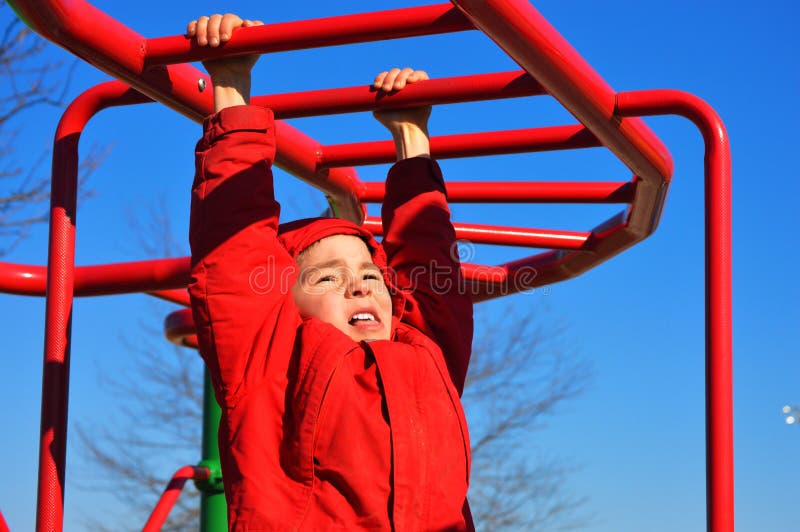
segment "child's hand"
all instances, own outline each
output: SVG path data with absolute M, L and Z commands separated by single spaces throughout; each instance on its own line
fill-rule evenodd
M 427 130 L 427 123 L 431 110 L 429 106 L 415 108 L 375 111 L 374 116 L 386 127 L 392 132 L 405 123 L 412 124 L 423 130 Z M 407 84 L 430 79 L 425 71 L 408 68 L 401 69 L 393 68 L 392 70 L 379 73 L 373 83 L 373 89 L 387 93 L 402 90 Z
M 427 126 L 431 110 L 430 106 L 402 109 L 390 109 L 377 111 L 373 113 L 376 119 L 386 127 L 391 133 L 395 142 L 398 160 L 419 156 L 429 156 L 430 154 Z M 401 69 L 396 68 L 379 73 L 373 83 L 373 89 L 388 93 L 401 90 L 408 84 L 429 79 L 428 75 L 425 71 L 408 68 Z
M 210 76 L 214 88 L 215 112 L 229 106 L 249 103 L 250 89 L 250 73 L 259 56 L 255 55 L 235 57 L 204 61 L 203 64 Z M 210 17 L 203 16 L 189 22 L 186 31 L 187 36 L 193 38 L 199 46 L 217 47 L 228 41 L 235 30 L 241 27 L 249 27 L 263 25 L 262 21 L 244 20 L 234 14 L 229 13 L 224 15 L 215 14 Z

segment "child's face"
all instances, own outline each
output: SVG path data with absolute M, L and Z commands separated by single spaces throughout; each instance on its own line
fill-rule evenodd
M 350 235 L 334 235 L 321 240 L 306 250 L 299 260 L 300 274 L 292 290 L 295 302 L 302 317 L 315 317 L 333 325 L 354 340 L 390 339 L 392 310 L 391 297 L 380 270 L 373 262 L 367 246 L 360 238 Z

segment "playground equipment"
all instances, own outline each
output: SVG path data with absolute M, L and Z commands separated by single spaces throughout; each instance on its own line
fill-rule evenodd
M 269 52 L 470 30 L 482 31 L 525 70 L 434 80 L 417 84 L 378 102 L 366 86 L 254 97 L 253 103 L 271 107 L 279 119 L 397 107 L 537 95 L 553 97 L 580 121 L 578 125 L 433 137 L 432 152 L 438 158 L 596 147 L 605 147 L 633 172 L 631 181 L 608 183 L 449 183 L 448 192 L 450 202 L 579 203 L 626 203 L 627 212 L 585 232 L 518 228 L 456 223 L 457 237 L 479 242 L 550 249 L 526 258 L 495 266 L 464 265 L 464 273 L 478 301 L 575 277 L 647 237 L 657 226 L 673 169 L 670 154 L 639 116 L 673 114 L 691 119 L 705 139 L 706 257 L 707 522 L 710 532 L 733 531 L 733 478 L 730 214 L 730 153 L 725 129 L 714 110 L 697 97 L 671 89 L 615 93 L 526 0 L 457 0 L 444 4 L 262 26 L 241 30 L 223 47 L 202 50 L 182 36 L 146 39 L 82 0 L 10 0 L 17 13 L 35 31 L 120 80 L 101 84 L 84 92 L 66 110 L 55 134 L 48 267 L 0 263 L 0 292 L 47 296 L 37 531 L 62 530 L 72 296 L 146 292 L 187 306 L 188 258 L 78 267 L 74 265 L 75 216 L 79 137 L 89 118 L 106 107 L 158 101 L 198 122 L 213 109 L 205 75 L 186 63 L 193 60 L 259 52 Z M 285 122 L 277 122 L 278 166 L 323 190 L 337 214 L 365 224 L 380 235 L 380 220 L 364 217 L 363 204 L 382 200 L 383 183 L 363 183 L 352 166 L 393 161 L 394 153 L 391 141 L 323 146 Z M 217 529 L 226 509 L 218 487 L 213 402 L 207 392 L 203 463 L 179 470 L 145 528 L 158 529 L 183 483 L 191 477 L 204 485 L 203 529 Z M 190 312 L 178 311 L 166 319 L 167 337 L 185 345 L 194 345 Z

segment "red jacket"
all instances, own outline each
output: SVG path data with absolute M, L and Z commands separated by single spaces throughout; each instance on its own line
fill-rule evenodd
M 382 216 L 386 230 L 382 245 L 394 286 L 406 289 L 395 301 L 392 339 L 357 343 L 327 322 L 300 318 L 290 293 L 297 270 L 291 254 L 291 233 L 278 238 L 279 205 L 274 198 L 271 167 L 276 153 L 272 112 L 261 107 L 231 107 L 207 119 L 197 148 L 191 212 L 192 280 L 189 288 L 201 352 L 210 371 L 222 413 L 219 437 L 222 467 L 231 530 L 472 530 L 466 498 L 470 463 L 467 428 L 459 398 L 467 371 L 472 335 L 472 309 L 470 299 L 460 287 L 460 272 L 441 174 L 435 162 L 422 158 L 403 160 L 390 170 Z M 376 264 L 382 259 L 381 246 L 371 240 Z

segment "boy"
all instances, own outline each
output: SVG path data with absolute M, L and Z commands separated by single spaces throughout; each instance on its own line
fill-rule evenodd
M 381 245 L 362 227 L 340 219 L 301 220 L 278 226 L 279 204 L 274 200 L 271 167 L 276 152 L 272 111 L 247 105 L 253 56 L 206 62 L 214 90 L 215 114 L 207 118 L 197 149 L 191 213 L 192 279 L 190 291 L 201 353 L 210 371 L 222 413 L 219 437 L 230 530 L 473 530 L 466 498 L 469 473 L 469 442 L 460 399 L 469 359 L 472 334 L 472 309 L 469 297 L 461 289 L 460 270 L 440 170 L 429 157 L 427 122 L 430 108 L 377 112 L 376 117 L 392 132 L 399 159 L 388 175 L 382 217 L 386 234 Z M 224 43 L 237 28 L 261 24 L 228 14 L 203 17 L 190 23 L 186 32 L 202 46 Z M 408 83 L 428 78 L 425 72 L 394 69 L 376 76 L 375 90 L 400 90 Z

